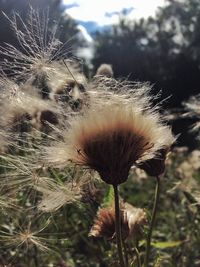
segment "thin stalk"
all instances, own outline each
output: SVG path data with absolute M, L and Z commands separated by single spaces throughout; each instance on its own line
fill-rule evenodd
M 122 246 L 122 242 L 121 225 L 121 219 L 120 212 L 119 201 L 118 186 L 113 185 L 114 192 L 115 206 L 115 226 L 116 238 L 118 253 L 120 265 L 120 267 L 125 267 L 123 256 Z
M 122 239 L 122 242 L 124 250 L 125 263 L 126 267 L 129 267 L 128 255 L 127 248 L 125 241 Z
M 152 216 L 150 224 L 150 226 L 146 242 L 146 252 L 145 256 L 144 267 L 148 267 L 149 265 L 149 261 L 151 246 L 151 241 L 153 229 L 154 228 L 156 215 L 158 204 L 160 192 L 160 179 L 158 175 L 156 178 L 156 181 L 157 179 L 156 186 L 154 199 L 154 203 L 153 207 Z
M 137 247 L 134 248 L 136 254 L 137 262 L 138 267 L 142 267 L 141 260 L 140 259 L 140 255 L 139 251 Z

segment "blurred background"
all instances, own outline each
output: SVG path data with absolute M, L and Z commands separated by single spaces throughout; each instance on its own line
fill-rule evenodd
M 126 0 L 121 1 L 109 0 L 100 0 L 98 1 L 88 0 L 0 0 L 0 10 L 7 14 L 8 16 L 12 16 L 13 10 L 17 10 L 22 18 L 25 19 L 30 5 L 42 12 L 48 9 L 50 24 L 53 26 L 56 20 L 59 24 L 59 39 L 63 42 L 67 42 L 69 47 L 69 55 L 78 57 L 83 59 L 85 72 L 88 77 L 92 77 L 101 63 L 107 63 L 112 65 L 114 72 L 115 78 L 126 78 L 137 81 L 149 81 L 153 86 L 153 91 L 157 93 L 161 91 L 161 99 L 166 99 L 163 103 L 163 109 L 170 109 L 170 118 L 175 133 L 182 133 L 179 139 L 179 144 L 183 145 L 187 145 L 191 148 L 195 147 L 196 142 L 188 130 L 191 124 L 195 123 L 195 118 L 187 118 L 178 116 L 182 111 L 184 101 L 188 100 L 190 96 L 198 94 L 200 90 L 200 33 L 199 29 L 200 21 L 200 0 Z M 1 12 L 0 19 L 0 40 L 1 46 L 5 42 L 17 45 L 15 37 L 7 19 Z
M 22 50 L 22 46 L 16 38 L 15 30 L 10 27 L 9 17 L 12 21 L 13 11 L 17 11 L 22 19 L 16 25 L 22 28 L 21 37 L 26 26 L 22 25 L 27 18 L 31 6 L 42 14 L 33 16 L 39 24 L 41 18 L 49 17 L 48 23 L 53 33 L 58 24 L 58 39 L 66 45 L 69 57 L 81 59 L 82 69 L 90 82 L 102 62 L 112 65 L 115 78 L 141 82 L 149 82 L 152 86 L 152 92 L 161 94 L 159 99 L 155 97 L 155 101 L 161 102 L 163 115 L 172 126 L 175 134 L 179 134 L 176 144 L 166 162 L 166 173 L 163 180 L 162 189 L 152 252 L 151 267 L 200 267 L 200 167 L 199 134 L 190 131 L 195 122 L 200 130 L 200 0 L 0 0 L 0 49 L 9 49 L 6 42 Z M 48 187 L 47 202 L 61 201 L 69 182 L 84 177 L 83 171 L 70 166 L 61 171 L 56 168 L 44 168 L 39 161 L 34 168 L 34 163 L 39 158 L 32 152 L 32 145 L 30 150 L 16 151 L 16 155 L 9 154 L 0 158 L 0 190 L 0 267 L 106 267 L 117 266 L 112 262 L 117 258 L 115 247 L 105 239 L 97 240 L 87 236 L 99 206 L 113 200 L 110 188 L 95 181 L 90 187 L 83 189 L 83 196 L 80 201 L 68 205 L 64 205 L 54 212 L 40 211 L 37 207 L 44 194 L 36 191 L 36 187 L 46 177 L 55 182 L 55 189 Z M 142 172 L 132 169 L 127 183 L 122 185 L 120 192 L 126 202 L 145 209 L 149 218 L 153 204 L 155 181 Z M 25 117 L 19 117 L 19 132 L 27 131 L 20 128 L 21 120 L 30 123 L 31 119 L 25 112 Z M 143 258 L 145 249 L 143 239 L 139 248 Z M 7 114 L 6 98 L 2 98 L 1 107 L 5 108 Z M 38 145 L 34 135 L 33 146 L 37 152 Z M 0 61 L 5 63 L 6 57 L 0 52 Z M 32 116 L 42 122 L 40 113 Z M 1 126 L 0 133 L 4 137 L 5 127 Z M 47 84 L 45 79 L 40 81 L 42 88 Z M 13 56 L 10 66 L 14 69 Z M 10 68 L 6 74 L 12 74 Z M 9 207 L 9 203 L 18 205 Z M 31 247 L 25 242 L 31 241 Z M 46 136 L 42 136 L 41 144 Z

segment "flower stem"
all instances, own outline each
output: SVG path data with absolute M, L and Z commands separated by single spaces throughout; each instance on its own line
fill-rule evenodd
M 128 255 L 127 248 L 125 241 L 122 239 L 122 242 L 124 250 L 125 266 L 128 267 L 129 267 Z
M 156 178 L 157 180 L 155 192 L 154 203 L 153 207 L 152 216 L 150 224 L 150 226 L 146 242 L 146 252 L 144 264 L 144 267 L 148 267 L 149 265 L 149 259 L 150 255 L 151 243 L 152 234 L 155 222 L 156 215 L 158 204 L 160 192 L 160 178 L 158 175 Z
M 120 267 L 125 267 L 123 256 L 122 247 L 122 242 L 121 225 L 121 218 L 120 214 L 119 199 L 118 189 L 118 185 L 113 185 L 114 192 L 115 206 L 115 227 L 116 237 L 118 253 L 120 265 Z
M 141 260 L 140 259 L 140 255 L 139 251 L 137 247 L 134 248 L 137 260 L 137 263 L 138 267 L 142 267 Z

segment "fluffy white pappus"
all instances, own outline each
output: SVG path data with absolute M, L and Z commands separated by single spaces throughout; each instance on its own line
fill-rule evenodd
M 65 92 L 69 95 L 73 96 L 75 99 L 78 98 L 78 95 L 85 92 L 87 88 L 87 82 L 86 78 L 81 71 L 78 65 L 74 63 L 71 61 L 66 61 L 67 67 L 61 62 L 56 62 L 52 63 L 53 68 L 48 72 L 48 77 L 49 77 L 47 82 L 49 87 L 51 91 L 50 96 L 51 99 L 56 99 L 56 96 L 61 92 L 65 90 Z M 76 94 L 73 90 L 76 86 L 78 91 Z
M 37 205 L 38 209 L 43 212 L 55 212 L 63 206 L 71 203 L 80 202 L 85 194 L 85 187 L 91 184 L 91 176 L 88 172 L 84 172 L 81 168 L 72 165 L 63 171 L 63 173 L 60 169 L 59 173 L 61 176 L 64 175 L 59 181 L 56 177 L 49 177 L 49 167 L 44 167 L 42 173 L 41 171 L 41 176 L 37 175 L 37 183 L 32 183 L 34 189 L 40 193 L 41 197 Z M 54 167 L 54 173 L 57 173 L 58 169 L 57 171 Z M 40 159 L 41 163 L 43 161 Z M 46 172 L 46 177 L 45 175 Z
M 4 55 L 5 59 L 2 63 L 2 68 L 18 82 L 21 81 L 26 84 L 26 90 L 30 89 L 34 89 L 42 99 L 54 100 L 56 103 L 61 102 L 68 102 L 68 104 L 63 105 L 62 108 L 67 106 L 67 112 L 72 110 L 79 111 L 82 107 L 84 105 L 86 92 L 87 82 L 79 64 L 80 62 L 67 58 L 67 43 L 63 44 L 56 38 L 57 26 L 56 24 L 49 25 L 48 12 L 41 14 L 30 7 L 30 10 L 27 21 L 23 21 L 19 14 L 15 13 L 14 14 L 12 19 L 7 17 L 16 36 L 18 41 L 18 48 L 8 43 L 1 47 L 1 53 Z M 70 85 L 74 82 L 74 86 Z
M 46 149 L 46 158 L 49 162 L 61 167 L 68 165 L 70 161 L 84 166 L 87 168 L 96 170 L 105 177 L 120 171 L 122 176 L 127 176 L 128 171 L 132 165 L 155 157 L 156 153 L 161 149 L 168 147 L 174 142 L 174 138 L 169 127 L 163 123 L 157 107 L 152 107 L 151 98 L 148 94 L 149 87 L 145 86 L 141 87 L 139 92 L 136 90 L 131 90 L 130 84 L 127 85 L 111 79 L 103 79 L 103 84 L 97 84 L 101 89 L 89 93 L 93 94 L 89 107 L 85 109 L 83 114 L 73 117 L 70 121 L 71 125 L 67 131 L 63 131 L 63 139 Z M 122 169 L 118 170 L 121 167 L 127 166 L 125 175 Z M 117 89 L 116 91 L 108 86 L 112 84 Z M 102 174 L 101 171 L 105 172 L 105 168 L 109 169 L 107 173 Z
M 108 64 L 104 64 L 106 63 L 102 64 L 98 67 L 96 74 L 98 76 L 104 76 L 109 78 L 110 76 L 110 78 L 114 76 L 114 74 L 113 70 L 112 65 Z
M 122 108 L 126 110 L 132 110 L 132 112 L 136 114 L 137 113 L 149 117 L 150 121 L 151 121 L 167 129 L 168 129 L 165 138 L 165 147 L 170 147 L 172 143 L 174 143 L 176 139 L 173 135 L 171 129 L 167 124 L 167 121 L 165 117 L 161 112 L 162 108 L 161 106 L 163 101 L 159 102 L 161 92 L 155 95 L 152 91 L 152 85 L 148 82 L 139 82 L 124 80 L 117 80 L 113 78 L 98 76 L 100 77 L 95 77 L 93 81 L 89 84 L 89 88 L 88 93 L 90 100 L 90 110 L 94 110 L 95 113 L 97 107 L 103 110 L 106 105 L 114 105 Z
M 61 208 L 64 205 L 76 202 L 81 199 L 81 187 L 75 185 L 74 183 L 70 182 L 65 183 L 61 184 L 57 183 L 53 180 L 50 185 L 50 183 L 46 184 L 42 183 L 39 185 L 35 186 L 35 188 L 38 192 L 42 193 L 42 198 L 38 205 L 38 209 L 41 211 L 46 212 L 54 212 Z
M 0 96 L 0 100 L 3 101 L 11 98 L 16 97 L 19 91 L 19 87 L 17 83 L 13 80 L 8 78 L 4 72 L 1 72 L 0 77 L 0 92 L 1 92 Z
M 13 30 L 17 38 L 20 49 L 10 44 L 6 44 L 0 47 L 1 49 L 1 54 L 5 56 L 5 59 L 2 64 L 3 69 L 8 71 L 16 76 L 25 77 L 34 73 L 38 73 L 41 71 L 45 72 L 45 71 L 49 66 L 52 61 L 61 59 L 66 58 L 69 52 L 69 47 L 67 47 L 67 42 L 63 44 L 56 37 L 58 24 L 56 23 L 50 26 L 49 21 L 48 12 L 44 12 L 41 14 L 37 11 L 30 7 L 30 9 L 27 20 L 24 22 L 18 13 L 14 13 L 13 18 L 9 18 L 6 14 L 4 14 L 8 19 Z
M 113 70 L 112 65 L 108 64 L 104 64 L 106 63 L 102 64 L 99 66 L 95 75 L 98 76 L 104 76 L 108 78 L 112 78 L 114 75 L 114 74 Z
M 11 213 L 13 217 L 9 214 L 9 223 L 1 225 L 0 230 L 1 239 L 0 240 L 2 246 L 6 248 L 13 248 L 24 249 L 28 250 L 33 247 L 37 247 L 37 249 L 41 251 L 46 252 L 50 250 L 49 246 L 50 244 L 48 238 L 47 239 L 48 233 L 45 234 L 45 229 L 50 225 L 50 219 L 43 221 L 35 214 L 33 215 L 28 214 L 28 211 L 26 211 L 26 216 L 24 216 L 24 210 L 20 212 Z M 40 225 L 39 227 L 38 229 L 38 225 Z
M 23 131 L 23 123 L 28 123 L 32 127 L 36 129 L 40 130 L 45 123 L 46 122 L 54 124 L 58 124 L 59 117 L 60 111 L 58 107 L 51 101 L 46 101 L 41 99 L 36 92 L 33 86 L 25 85 L 21 85 L 19 86 L 15 84 L 14 85 L 17 89 L 14 95 L 12 92 L 13 88 L 10 86 L 7 87 L 5 93 L 2 94 L 1 99 L 1 104 L 0 111 L 1 115 L 0 124 L 2 128 L 10 129 L 12 131 Z M 11 84 L 5 84 L 5 86 L 9 85 L 13 85 L 13 83 L 10 79 L 9 83 Z M 5 81 L 8 83 L 8 79 Z
M 143 209 L 137 208 L 126 202 L 121 202 L 120 205 L 120 209 L 122 224 L 122 238 L 123 240 L 130 239 L 130 238 L 136 242 L 140 240 L 142 236 L 142 232 L 143 228 L 147 221 L 146 219 L 146 215 Z M 115 206 L 111 205 L 110 206 L 103 208 L 99 209 L 89 234 L 89 236 L 100 237 L 104 237 L 108 240 L 110 241 L 114 241 L 115 235 L 115 214 L 114 207 Z
M 142 231 L 141 232 L 142 228 L 147 222 L 146 214 L 144 210 L 140 208 L 137 208 L 126 202 L 124 203 L 125 207 L 125 214 L 128 225 L 129 231 L 129 238 L 133 238 L 136 240 L 138 235 L 141 235 Z
M 199 132 L 200 128 L 200 94 L 198 94 L 198 95 L 190 97 L 188 101 L 187 102 L 183 102 L 183 105 L 186 111 L 182 116 L 182 117 L 191 118 L 197 121 L 192 125 L 191 130 L 191 131 L 198 132 Z
M 41 181 L 46 181 L 46 178 L 40 176 L 37 174 L 43 170 L 43 166 L 40 164 L 39 160 L 39 156 L 36 152 L 36 151 L 31 148 L 26 148 L 26 152 L 25 156 L 20 156 L 19 154 L 15 155 L 14 153 L 8 154 L 10 153 L 5 153 L 0 155 L 1 165 L 4 169 L 0 176 L 1 184 L 2 187 L 6 186 L 5 187 L 10 190 L 20 191 L 21 189 L 29 187 L 32 188 L 32 187 L 41 183 Z M 43 175 L 44 175 L 45 171 L 42 171 Z
M 76 109 L 76 105 L 80 104 L 81 107 L 78 107 L 77 109 L 81 109 L 84 102 L 86 102 L 87 94 L 87 80 L 80 67 L 79 64 L 71 60 L 65 60 L 65 62 L 61 61 L 53 61 L 45 65 L 37 66 L 34 71 L 33 68 L 31 74 L 26 82 L 26 84 L 35 88 L 42 99 L 49 99 L 55 101 L 60 104 L 64 102 L 66 104 L 61 107 L 67 108 L 72 109 Z
M 100 76 L 96 76 L 93 80 L 89 85 L 88 93 L 90 94 L 91 100 L 91 105 L 101 105 L 101 102 L 106 103 L 113 102 L 119 103 L 121 98 L 122 103 L 130 105 L 133 104 L 136 111 L 136 109 L 140 112 L 145 112 L 156 113 L 159 108 L 159 104 L 155 105 L 152 101 L 159 98 L 159 95 L 154 95 L 151 93 L 152 87 L 148 82 L 144 83 L 125 80 L 117 80 L 112 78 Z

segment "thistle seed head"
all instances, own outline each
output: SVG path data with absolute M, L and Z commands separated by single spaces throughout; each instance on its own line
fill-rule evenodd
M 134 238 L 134 240 L 138 240 L 141 236 L 143 227 L 147 222 L 145 213 L 142 209 L 134 207 L 128 203 L 121 203 L 120 206 L 120 213 L 122 229 L 122 237 L 124 240 L 128 238 Z M 95 219 L 92 227 L 89 234 L 90 236 L 99 237 L 105 237 L 107 240 L 112 241 L 115 239 L 115 213 L 114 208 L 112 205 L 111 207 L 103 208 L 99 209 L 99 210 Z
M 174 140 L 169 127 L 163 124 L 157 109 L 152 107 L 151 98 L 148 94 L 149 87 L 145 86 L 141 86 L 141 91 L 135 90 L 131 90 L 130 84 L 122 83 L 106 78 L 100 78 L 98 88 L 88 91 L 90 99 L 90 103 L 81 114 L 72 117 L 69 121 L 70 126 L 68 130 L 64 132 L 63 141 L 58 142 L 55 146 L 48 148 L 46 156 L 49 162 L 64 166 L 70 161 L 94 170 L 98 172 L 103 181 L 109 184 L 116 185 L 120 184 L 126 181 L 131 167 L 147 160 L 154 158 L 157 152 L 164 148 Z M 109 89 L 112 84 L 113 88 Z M 116 91 L 112 91 L 115 87 Z
M 159 140 L 161 132 L 163 132 L 166 127 L 159 125 L 151 116 L 145 115 L 123 106 L 119 102 L 119 105 L 106 105 L 103 110 L 96 109 L 95 113 L 90 111 L 87 112 L 84 116 L 77 119 L 68 133 L 71 138 L 71 144 L 68 148 L 68 153 L 70 153 L 70 159 L 74 162 L 88 167 L 97 171 L 102 179 L 108 184 L 117 185 L 126 182 L 131 166 L 146 159 L 151 159 L 156 151 L 156 147 L 162 146 L 161 140 Z

